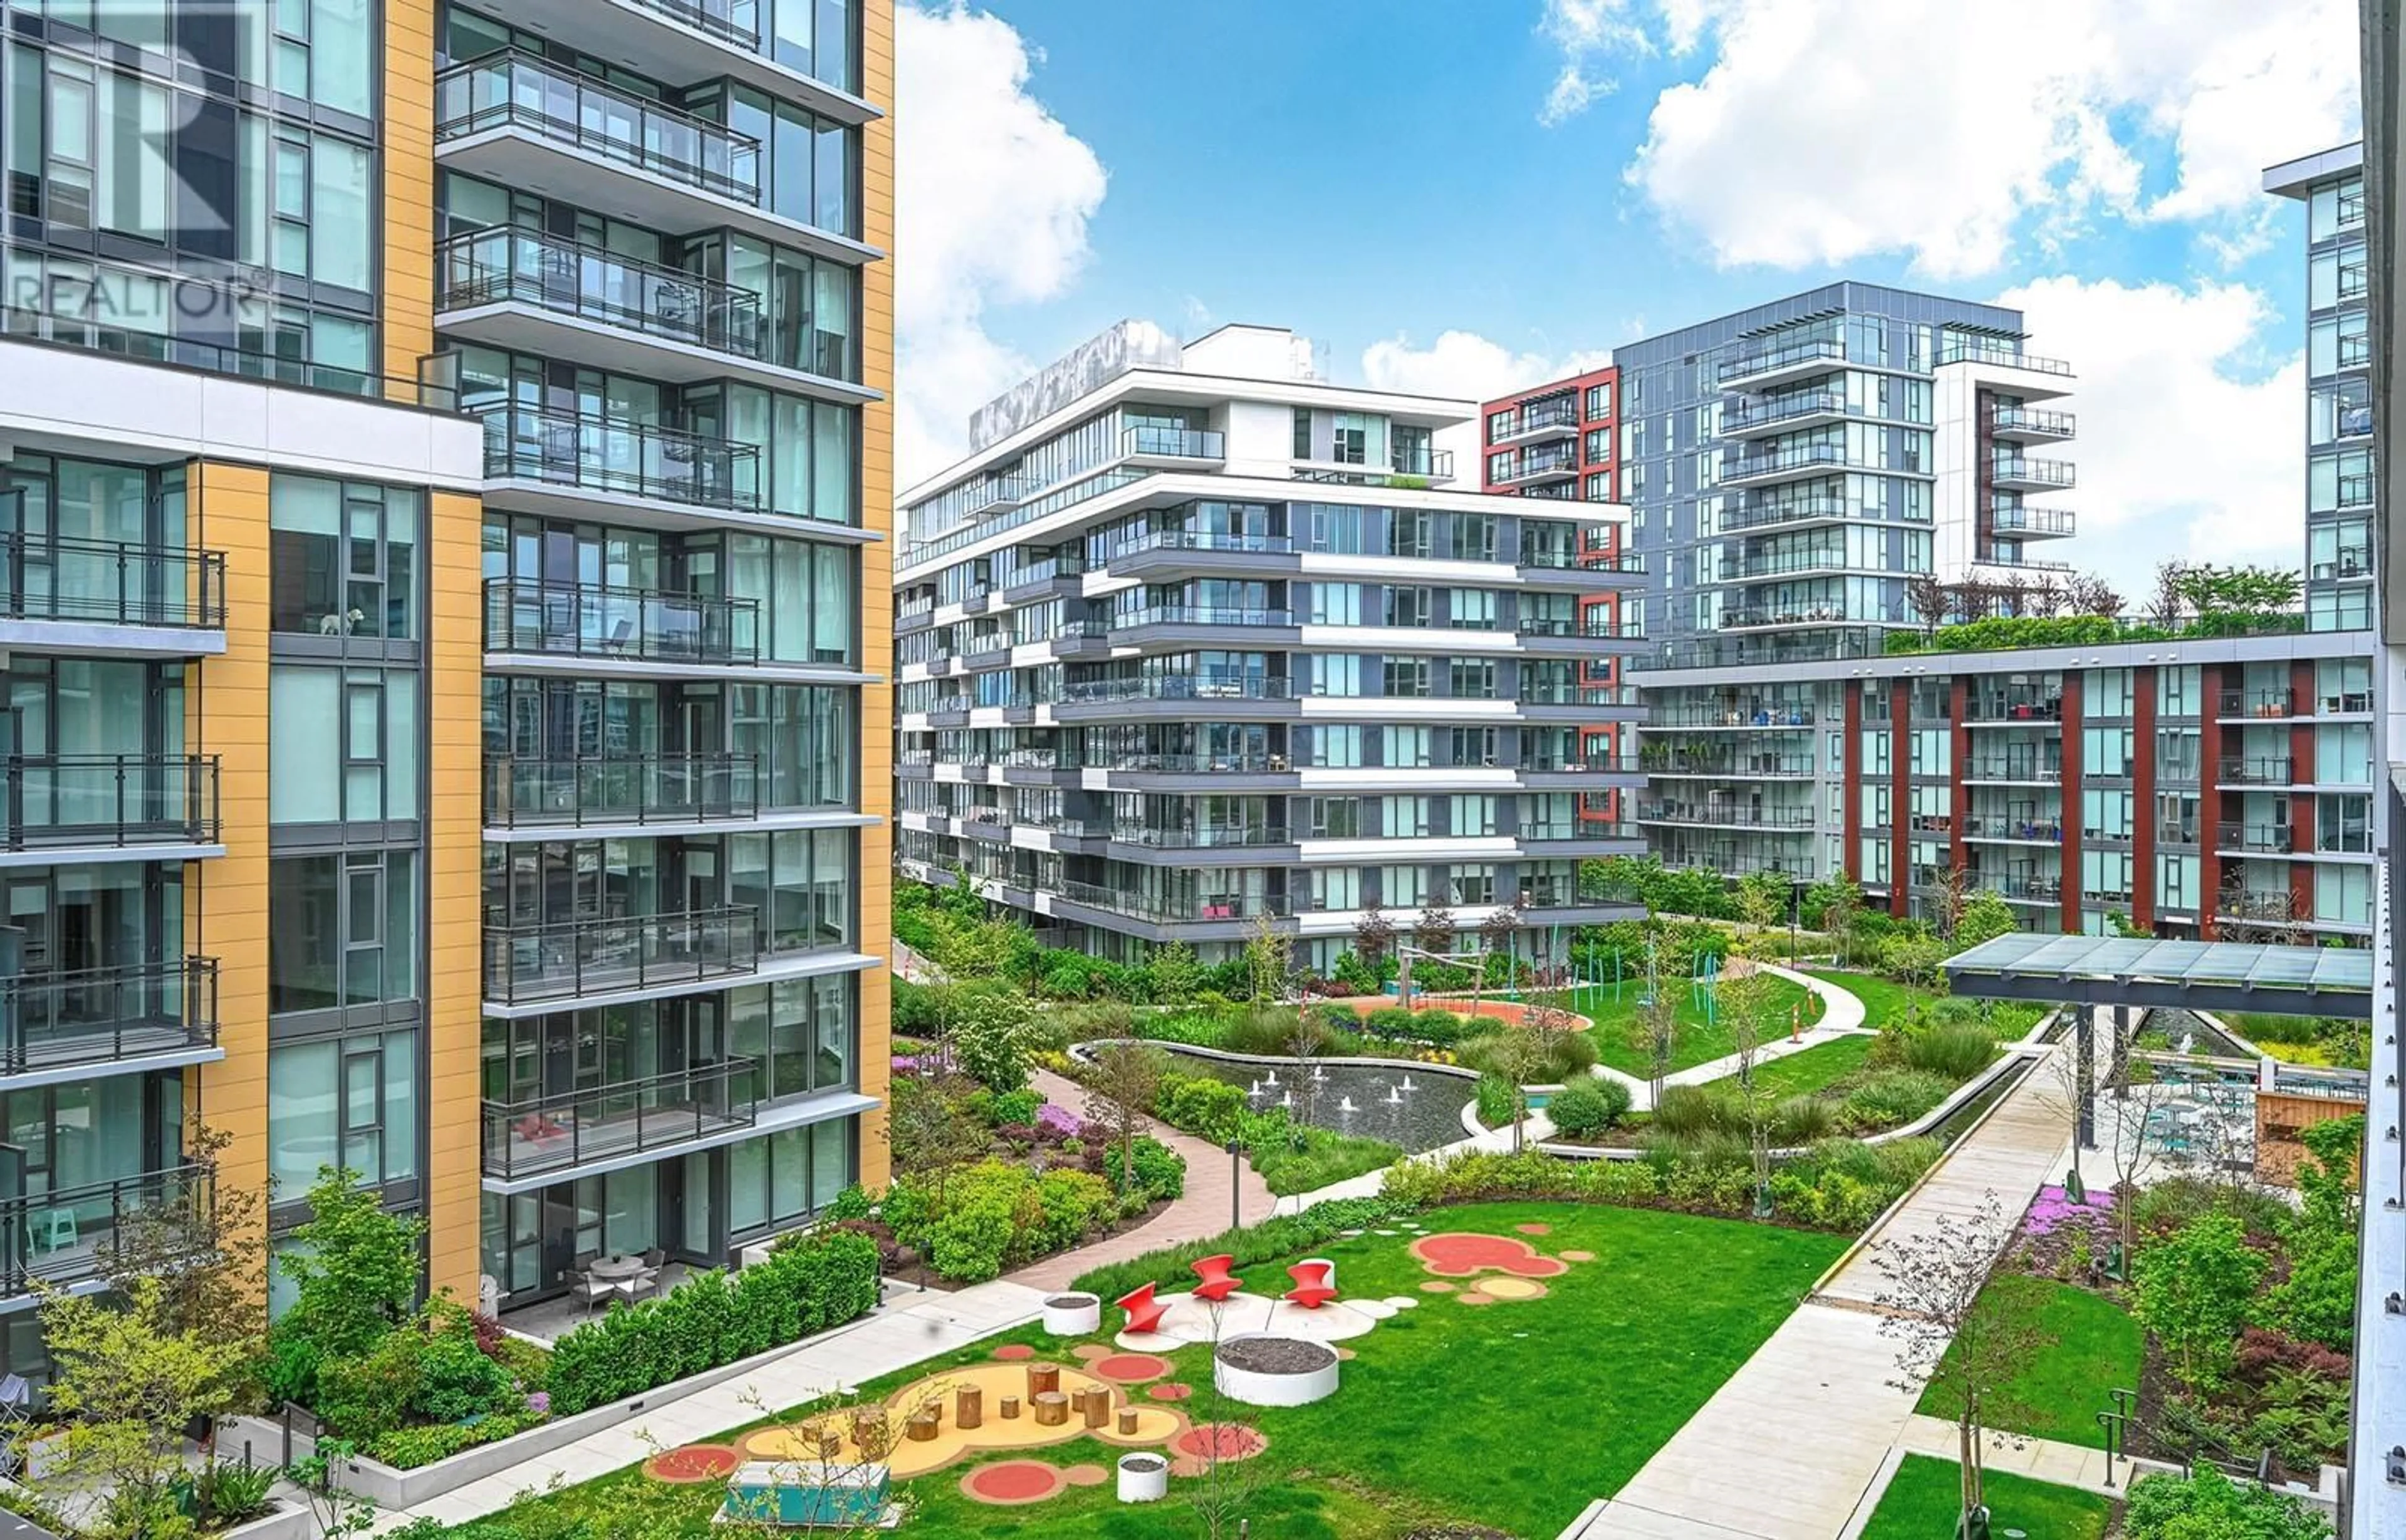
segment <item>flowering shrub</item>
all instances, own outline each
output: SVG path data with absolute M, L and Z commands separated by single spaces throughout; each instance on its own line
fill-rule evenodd
M 1047 1102 L 1037 1109 L 1034 1125 L 1041 1130 L 1046 1130 L 1063 1138 L 1075 1136 L 1079 1133 L 1083 1120 L 1069 1109 Z
M 2031 1237 L 2050 1235 L 2068 1222 L 2083 1228 L 2095 1228 L 2110 1218 L 2114 1206 L 2113 1194 L 2103 1192 L 2091 1193 L 2085 1204 L 2073 1202 L 2061 1186 L 2043 1187 L 2023 1220 L 2022 1235 Z

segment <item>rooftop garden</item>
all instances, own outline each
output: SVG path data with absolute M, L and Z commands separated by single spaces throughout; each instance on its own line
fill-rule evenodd
M 1908 581 L 1907 600 L 1921 629 L 1887 632 L 1883 645 L 1889 655 L 2004 650 L 2287 633 L 2304 629 L 2300 573 L 2279 569 L 2169 561 L 2158 569 L 2156 589 L 2144 615 L 2125 615 L 2123 597 L 2100 579 L 2074 575 L 2034 582 L 1975 580 L 1946 585 L 1928 575 Z

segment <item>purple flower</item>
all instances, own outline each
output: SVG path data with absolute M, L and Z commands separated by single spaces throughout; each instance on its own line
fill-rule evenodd
M 1059 1136 L 1066 1137 L 1076 1134 L 1082 1122 L 1077 1115 L 1054 1104 L 1046 1103 L 1039 1107 L 1036 1121 L 1037 1127 L 1051 1130 Z
M 913 1055 L 894 1055 L 891 1062 L 892 1070 L 899 1074 L 916 1074 L 920 1067 L 920 1058 Z
M 529 1411 L 540 1415 L 547 1415 L 550 1410 L 550 1397 L 546 1392 L 538 1391 L 529 1394 L 526 1399 L 526 1406 Z
M 2090 1192 L 2085 1204 L 2072 1202 L 2061 1186 L 2043 1187 L 2025 1218 L 2022 1228 L 2024 1235 L 2033 1236 L 2049 1235 L 2067 1222 L 2085 1228 L 2093 1226 L 2112 1212 L 2115 1199 L 2110 1192 Z

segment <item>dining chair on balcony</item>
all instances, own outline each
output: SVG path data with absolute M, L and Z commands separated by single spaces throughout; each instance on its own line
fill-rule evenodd
M 621 1295 L 621 1291 L 619 1282 L 597 1279 L 587 1271 L 571 1274 L 571 1293 L 585 1302 L 589 1315 L 598 1304 Z
M 46 1254 L 71 1249 L 78 1243 L 79 1234 L 76 1215 L 71 1208 L 58 1208 L 40 1210 L 34 1217 L 30 1237 L 37 1250 Z

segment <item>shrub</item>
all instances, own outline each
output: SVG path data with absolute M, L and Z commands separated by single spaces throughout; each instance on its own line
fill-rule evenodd
M 1316 1205 L 1300 1214 L 1283 1216 L 1091 1269 L 1075 1279 L 1070 1287 L 1112 1300 L 1146 1282 L 1192 1284 L 1191 1263 L 1207 1256 L 1227 1252 L 1237 1269 L 1313 1250 L 1346 1229 L 1366 1229 L 1412 1211 L 1412 1206 L 1383 1194 L 1373 1197 L 1333 1200 Z
M 411 1404 L 420 1393 L 426 1338 L 423 1333 L 403 1329 L 388 1331 L 365 1354 L 326 1358 L 318 1368 L 315 1412 L 330 1430 L 341 1437 L 365 1442 L 402 1425 Z
M 1465 1018 L 1447 1010 L 1431 1008 L 1411 1012 L 1411 1028 L 1413 1035 L 1434 1043 L 1448 1044 L 1457 1040 L 1464 1031 Z
M 1837 1133 L 1838 1109 L 1831 1101 L 1816 1095 L 1804 1095 L 1787 1098 L 1778 1103 L 1772 1114 L 1772 1125 L 1776 1138 L 1784 1145 L 1806 1144 Z
M 2247 1247 L 2242 1222 L 2228 1214 L 2210 1214 L 2188 1222 L 2172 1236 L 2140 1250 L 2133 1263 L 2134 1317 L 2159 1339 L 2172 1360 L 2173 1371 L 2191 1388 L 2215 1385 L 2233 1362 L 2236 1339 L 2247 1319 L 2266 1259 Z
M 1508 1078 L 1493 1071 L 1480 1073 L 1476 1085 L 1475 1098 L 1478 1116 L 1482 1123 L 1491 1127 L 1503 1126 L 1513 1120 L 1518 1101 L 1518 1089 Z
M 1875 1072 L 1860 1082 L 1847 1095 L 1839 1119 L 1847 1129 L 1874 1131 L 1907 1123 L 1936 1108 L 1953 1089 L 1951 1082 L 1927 1072 L 1906 1068 Z
M 194 1477 L 193 1493 L 204 1518 L 219 1527 L 229 1527 L 262 1512 L 268 1505 L 269 1494 L 280 1473 L 273 1465 L 254 1466 L 211 1459 Z
M 985 1108 L 985 1117 L 990 1125 L 1009 1123 L 1032 1123 L 1043 1100 L 1041 1095 L 1031 1088 L 1022 1088 L 1018 1090 L 993 1095 Z
M 555 1344 L 548 1378 L 553 1414 L 568 1416 L 800 1339 L 868 1313 L 879 1297 L 878 1248 L 871 1238 L 850 1228 L 819 1229 L 782 1238 L 764 1260 L 731 1276 L 714 1270 L 694 1275 L 663 1297 L 614 1308 L 569 1332 Z
M 1138 1191 L 1153 1198 L 1174 1199 L 1182 1195 L 1186 1166 L 1183 1158 L 1157 1140 L 1141 1137 L 1133 1142 L 1134 1182 Z M 1114 1145 L 1105 1154 L 1105 1175 L 1113 1189 L 1123 1187 L 1119 1151 Z
M 531 1409 L 486 1417 L 472 1424 L 446 1423 L 396 1428 L 368 1442 L 362 1451 L 370 1458 L 403 1471 L 425 1466 L 468 1449 L 510 1436 L 544 1421 L 545 1414 Z
M 1987 1026 L 1975 1021 L 1940 1024 L 1908 1036 L 1904 1048 L 1904 1062 L 1909 1068 L 1941 1076 L 1955 1083 L 1961 1083 L 1987 1067 L 1998 1055 L 1998 1046 Z
M 824 1217 L 830 1222 L 839 1222 L 869 1219 L 872 1206 L 869 1195 L 859 1184 L 855 1183 L 842 1190 L 824 1211 Z
M 1266 1006 L 1240 1010 L 1227 1022 L 1220 1045 L 1229 1052 L 1275 1056 L 1296 1056 L 1300 1040 L 1304 1056 L 1341 1051 L 1346 1037 L 1309 1015 L 1299 1015 L 1295 1008 Z
M 2284 1201 L 2270 1194 L 2189 1177 L 2172 1175 L 2141 1191 L 2133 1209 L 2133 1221 L 2142 1231 L 2160 1235 L 2178 1230 L 2194 1219 L 2220 1212 L 2237 1220 L 2250 1236 L 2279 1236 L 2295 1214 Z
M 1363 1025 L 1370 1032 L 1382 1037 L 1409 1037 L 1414 1035 L 1416 1023 L 1415 1012 L 1400 1005 L 1374 1009 L 1363 1019 Z
M 1363 1024 L 1357 1013 L 1349 1006 L 1333 1003 L 1324 1003 L 1311 1008 L 1310 1014 L 1314 1021 L 1333 1031 L 1354 1031 Z
M 479 1348 L 473 1321 L 456 1307 L 447 1313 L 435 1312 L 419 1363 L 420 1385 L 409 1409 L 433 1422 L 453 1422 L 510 1408 L 517 1399 L 517 1390 L 505 1366 Z
M 1221 1145 L 1235 1137 L 1246 1110 L 1245 1092 L 1232 1083 L 1207 1077 L 1183 1075 L 1172 1072 L 1163 1077 L 1154 1105 L 1155 1115 L 1174 1128 Z
M 1631 1095 L 1627 1087 L 1617 1081 L 1589 1076 L 1570 1081 L 1548 1099 L 1546 1112 L 1557 1130 L 1568 1137 L 1578 1138 L 1590 1137 L 1618 1124 L 1630 1108 Z
M 2211 1466 L 2201 1466 L 2192 1477 L 2151 1474 L 2130 1486 L 2123 1531 L 2132 1540 L 2328 1540 L 2331 1526 L 2295 1500 L 2265 1487 L 2235 1483 Z
M 1667 1085 L 1654 1111 L 1651 1122 L 1653 1128 L 1675 1138 L 1683 1138 L 1744 1126 L 1744 1114 L 1734 1095 L 1726 1090 L 1704 1085 Z

